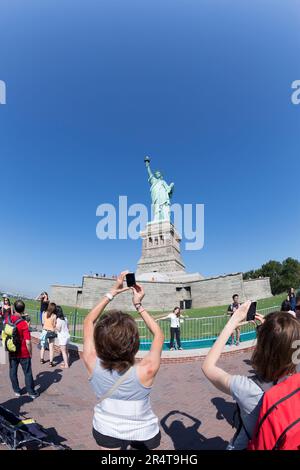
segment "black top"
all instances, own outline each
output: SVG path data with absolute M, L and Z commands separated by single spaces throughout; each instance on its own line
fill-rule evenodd
M 49 305 L 49 301 L 46 301 L 42 300 L 41 303 L 40 311 L 42 312 L 46 311 Z
M 3 306 L 1 310 L 1 313 L 2 317 L 6 319 L 7 316 L 12 314 L 12 310 L 10 306 L 6 307 Z
M 230 304 L 228 308 L 228 313 L 232 314 L 231 315 L 231 317 L 233 313 L 239 308 L 241 304 L 239 303 L 235 303 L 235 302 L 231 304 Z

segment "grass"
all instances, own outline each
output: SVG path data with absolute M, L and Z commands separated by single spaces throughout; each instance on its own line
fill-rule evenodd
M 206 317 L 223 315 L 227 312 L 228 304 L 225 305 L 190 309 L 185 312 L 185 315 L 191 318 L 199 318 Z M 286 295 L 285 293 L 279 295 L 273 296 L 269 298 L 258 300 L 258 310 L 259 310 L 275 306 L 280 306 Z M 33 300 L 26 300 L 26 309 L 30 311 L 39 311 L 40 307 L 40 302 Z M 67 315 L 75 312 L 76 308 L 67 306 L 62 306 L 64 313 Z M 81 318 L 81 316 L 86 316 L 89 311 L 88 309 L 78 308 L 77 312 Z M 167 315 L 167 312 L 157 311 L 151 311 L 150 313 L 155 317 Z M 137 312 L 133 311 L 129 313 L 131 313 L 135 319 L 138 317 Z

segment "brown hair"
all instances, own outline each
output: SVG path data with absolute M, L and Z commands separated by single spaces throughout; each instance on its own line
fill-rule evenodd
M 292 360 L 292 356 L 294 352 L 293 346 L 293 342 L 300 339 L 300 322 L 288 312 L 275 312 L 265 316 L 265 322 L 257 329 L 257 344 L 254 352 L 252 356 L 252 365 L 258 375 L 266 382 L 274 382 L 285 375 L 295 373 L 296 367 Z
M 118 371 L 120 373 L 125 371 L 128 367 L 133 365 L 135 361 L 135 356 L 139 348 L 139 334 L 137 325 L 134 319 L 129 315 L 117 310 L 113 310 L 108 312 L 96 323 L 94 331 L 94 340 L 97 356 L 101 359 L 102 365 L 105 369 Z
M 56 304 L 52 302 L 48 305 L 46 312 L 46 317 L 49 318 L 51 317 L 51 315 L 55 314 L 56 308 Z

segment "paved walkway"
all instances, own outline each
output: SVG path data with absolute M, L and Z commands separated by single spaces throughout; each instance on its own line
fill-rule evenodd
M 201 361 L 191 363 L 168 364 L 162 365 L 156 380 L 152 394 L 152 404 L 155 412 L 161 421 L 162 436 L 161 449 L 191 449 L 195 450 L 208 449 L 224 449 L 233 432 L 231 425 L 234 409 L 234 405 L 232 399 L 218 391 L 208 383 L 201 371 Z M 42 395 L 33 402 L 26 394 L 16 399 L 12 392 L 8 375 L 8 366 L 0 364 L 0 403 L 16 413 L 23 413 L 28 417 L 33 417 L 45 427 L 55 442 L 67 445 L 73 449 L 98 449 L 91 435 L 93 408 L 96 402 L 95 397 L 88 383 L 85 369 L 81 360 L 75 360 L 69 370 L 60 369 L 59 364 L 53 369 L 49 368 L 48 362 L 42 366 L 39 362 L 38 351 L 34 345 L 33 369 L 36 380 L 36 387 Z M 230 373 L 248 374 L 250 369 L 249 362 L 250 352 L 246 352 L 221 358 L 220 364 Z M 23 375 L 20 374 L 20 384 L 24 384 Z

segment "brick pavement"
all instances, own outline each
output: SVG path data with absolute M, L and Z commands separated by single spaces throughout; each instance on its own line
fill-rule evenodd
M 205 378 L 201 370 L 201 360 L 193 363 L 184 363 L 162 364 L 151 395 L 153 408 L 161 421 L 162 439 L 160 449 L 191 449 L 195 450 L 208 449 L 224 449 L 226 444 L 233 434 L 231 423 L 234 410 L 234 405 L 231 398 L 216 390 Z M 49 368 L 48 362 L 42 366 L 39 362 L 38 350 L 34 346 L 33 368 L 37 389 L 42 395 L 33 402 L 26 394 L 16 399 L 12 392 L 8 375 L 8 365 L 0 365 L 0 403 L 15 412 L 22 412 L 29 417 L 33 417 L 47 429 L 54 442 L 64 444 L 74 449 L 98 449 L 91 435 L 93 410 L 96 400 L 87 380 L 87 375 L 81 359 L 76 359 L 69 370 L 60 369 L 59 364 L 53 369 Z M 246 352 L 221 357 L 220 363 L 230 373 L 248 374 L 250 369 L 248 362 L 251 352 Z M 20 385 L 24 385 L 23 376 L 20 373 Z

